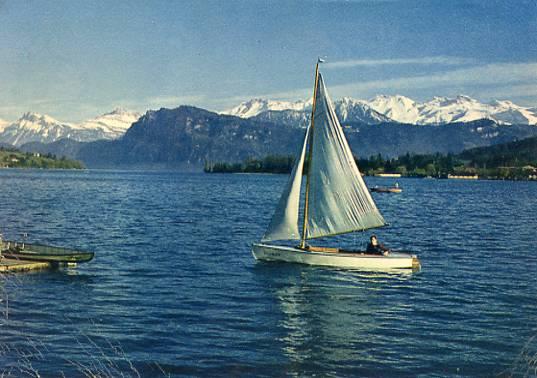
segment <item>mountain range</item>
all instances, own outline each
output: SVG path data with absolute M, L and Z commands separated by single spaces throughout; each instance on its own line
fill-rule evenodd
M 398 95 L 392 96 L 380 95 L 368 100 L 361 100 L 345 97 L 334 102 L 336 112 L 341 122 L 360 122 L 368 124 L 377 124 L 383 122 L 394 122 L 417 125 L 440 125 L 458 122 L 470 122 L 482 119 L 488 119 L 503 125 L 521 124 L 528 125 L 537 125 L 537 109 L 519 106 L 509 101 L 493 101 L 489 103 L 482 103 L 470 97 L 462 95 L 453 98 L 443 97 L 435 97 L 428 101 L 420 103 L 404 96 Z M 312 101 L 300 101 L 294 102 L 276 101 L 264 99 L 252 99 L 222 113 L 243 118 L 254 118 L 302 126 L 308 122 Z
M 0 142 L 16 146 L 21 146 L 27 143 L 34 142 L 49 143 L 66 138 L 76 141 L 86 142 L 103 139 L 115 139 L 123 135 L 128 128 L 140 117 L 139 113 L 127 111 L 119 108 L 110 112 L 78 124 L 62 122 L 55 119 L 47 115 L 29 112 L 24 114 L 15 122 L 0 121 Z
M 442 125 L 454 123 L 466 123 L 484 119 L 488 119 L 499 125 L 537 125 L 537 109 L 519 106 L 509 101 L 496 101 L 485 104 L 469 97 L 460 95 L 454 98 L 436 97 L 429 101 L 420 103 L 403 96 L 390 96 L 380 95 L 368 101 L 344 97 L 334 102 L 336 112 L 343 125 L 358 123 L 366 125 L 376 125 L 388 123 L 397 123 L 417 125 Z M 0 144 L 20 147 L 27 143 L 50 143 L 67 138 L 74 141 L 87 142 L 98 140 L 112 140 L 121 137 L 134 122 L 140 117 L 139 113 L 118 109 L 78 124 L 59 121 L 47 115 L 28 112 L 13 123 L 0 119 Z M 258 122 L 280 124 L 295 128 L 304 128 L 309 123 L 312 101 L 302 101 L 290 102 L 261 99 L 253 99 L 222 113 Z
M 215 161 L 220 160 L 239 161 L 249 156 L 263 156 L 269 154 L 286 154 L 293 153 L 303 134 L 301 129 L 293 128 L 280 124 L 244 119 L 237 117 L 224 115 L 189 106 L 181 106 L 178 108 L 149 111 L 131 126 L 122 138 L 114 140 L 102 140 L 85 143 L 64 139 L 49 144 L 37 143 L 27 143 L 20 148 L 24 151 L 46 153 L 65 156 L 83 161 L 88 167 L 105 168 L 159 168 L 200 169 L 206 161 Z
M 286 102 L 255 99 L 238 106 L 223 114 L 189 106 L 148 111 L 144 115 L 119 109 L 79 124 L 60 122 L 46 115 L 27 113 L 14 123 L 0 122 L 0 146 L 16 146 L 24 151 L 56 154 L 80 160 L 92 168 L 160 168 L 200 169 L 204 163 L 217 161 L 236 162 L 252 157 L 261 157 L 271 154 L 287 155 L 295 153 L 302 140 L 311 112 L 311 101 Z M 468 148 L 493 145 L 518 140 L 537 135 L 537 114 L 535 109 L 521 107 L 508 101 L 500 101 L 484 104 L 465 96 L 453 98 L 436 97 L 426 103 L 418 103 L 404 96 L 378 96 L 368 101 L 345 98 L 335 101 L 335 108 L 354 153 L 361 158 L 380 153 L 386 157 L 393 157 L 408 153 L 458 153 Z
M 295 155 L 304 137 L 304 129 L 260 119 L 256 116 L 248 118 L 225 115 L 189 106 L 181 106 L 177 108 L 149 111 L 131 126 L 123 137 L 113 140 L 102 140 L 85 143 L 64 139 L 49 144 L 29 143 L 20 148 L 26 151 L 57 154 L 80 160 L 91 168 L 167 168 L 197 170 L 202 168 L 204 162 L 239 162 L 252 157 L 256 158 L 268 155 Z M 458 153 L 468 148 L 493 145 L 518 140 L 537 135 L 537 127 L 526 125 L 499 125 L 491 120 L 478 120 L 427 127 L 393 122 L 384 122 L 377 124 L 368 124 L 360 122 L 348 122 L 344 125 L 345 133 L 354 154 L 359 157 L 367 157 L 380 153 L 386 157 L 394 157 L 407 153 Z

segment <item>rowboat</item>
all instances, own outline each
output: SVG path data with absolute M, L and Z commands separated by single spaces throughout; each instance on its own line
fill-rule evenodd
M 0 255 L 7 258 L 34 261 L 57 263 L 82 263 L 91 261 L 94 256 L 93 252 L 82 251 L 58 247 L 35 244 L 21 243 L 7 241 L 3 241 Z

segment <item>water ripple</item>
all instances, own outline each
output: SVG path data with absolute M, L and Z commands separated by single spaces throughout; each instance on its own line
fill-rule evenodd
M 97 259 L 74 270 L 49 271 L 8 277 L 1 285 L 9 300 L 9 318 L 0 320 L 0 345 L 33 350 L 33 364 L 43 376 L 78 373 L 72 361 L 97 365 L 105 358 L 127 375 L 133 365 L 143 376 L 155 376 L 165 371 L 172 375 L 339 376 L 491 376 L 507 370 L 535 331 L 537 312 L 536 290 L 537 254 L 536 183 L 479 181 L 475 182 L 401 179 L 402 195 L 374 195 L 390 226 L 375 233 L 392 247 L 418 252 L 424 269 L 418 273 L 373 273 L 285 264 L 254 263 L 249 246 L 263 234 L 286 177 L 266 175 L 212 175 L 153 172 L 88 171 L 82 172 L 4 170 L 0 172 L 0 226 L 7 238 L 17 238 L 21 231 L 42 242 L 95 250 Z M 364 245 L 368 234 L 337 238 L 344 245 Z M 0 351 L 0 361 L 6 366 L 18 364 L 17 356 Z M 367 178 L 370 185 L 387 183 L 381 179 Z

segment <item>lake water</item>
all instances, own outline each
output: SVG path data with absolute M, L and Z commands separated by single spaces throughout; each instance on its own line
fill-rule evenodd
M 390 247 L 413 250 L 421 258 L 422 271 L 414 274 L 376 274 L 299 265 L 255 262 L 248 246 L 262 236 L 287 177 L 275 175 L 214 175 L 167 172 L 0 170 L 0 228 L 8 240 L 27 232 L 31 241 L 91 250 L 97 254 L 93 261 L 78 268 L 10 275 L 0 279 L 0 370 L 21 377 L 35 370 L 42 376 L 83 376 L 87 374 L 142 376 L 312 376 L 491 376 L 512 373 L 535 375 L 535 365 L 525 360 L 537 352 L 537 277 L 537 182 L 506 182 L 399 179 L 403 194 L 373 194 L 390 227 L 374 232 Z M 340 243 L 365 246 L 368 233 L 341 237 Z M 368 184 L 392 184 L 394 180 L 366 178 Z

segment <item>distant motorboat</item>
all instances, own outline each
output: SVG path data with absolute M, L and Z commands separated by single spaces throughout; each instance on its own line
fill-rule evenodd
M 384 187 L 376 186 L 370 188 L 371 192 L 386 193 L 400 193 L 403 191 L 402 188 L 401 188 L 397 186 L 389 187 Z
M 479 179 L 479 176 L 477 174 L 471 175 L 456 175 L 448 174 L 447 178 L 449 179 L 453 179 L 470 180 L 475 180 Z
M 401 174 L 399 173 L 378 173 L 374 175 L 378 177 L 393 178 L 397 178 L 401 177 Z

